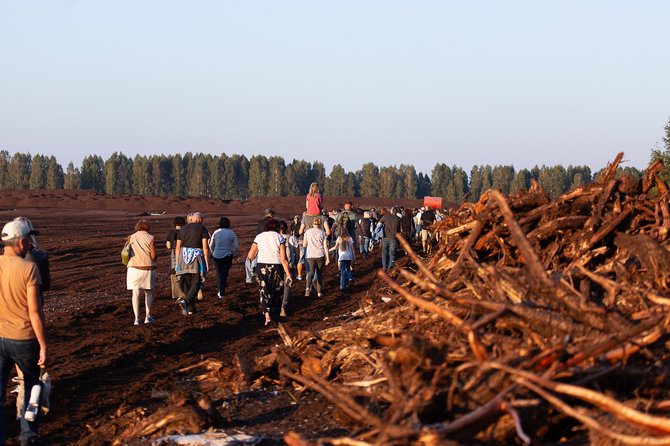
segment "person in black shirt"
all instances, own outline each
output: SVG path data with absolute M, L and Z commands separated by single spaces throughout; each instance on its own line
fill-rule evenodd
M 361 242 L 359 248 L 360 253 L 363 254 L 363 258 L 367 257 L 370 240 L 372 237 L 372 232 L 371 232 L 373 224 L 374 224 L 370 217 L 370 212 L 365 210 L 363 218 L 358 221 L 357 229 L 360 233 Z
M 195 302 L 203 280 L 206 273 L 209 268 L 209 250 L 208 245 L 209 233 L 202 223 L 203 217 L 198 211 L 192 214 L 188 223 L 181 228 L 177 236 L 176 251 L 177 258 L 176 273 L 181 282 L 181 286 L 185 296 L 177 301 L 185 314 L 194 314 L 197 310 L 195 306 Z
M 411 242 L 415 231 L 415 227 L 414 220 L 412 216 L 412 210 L 408 208 L 404 210 L 404 214 L 401 219 L 401 229 L 403 237 L 409 242 Z
M 382 216 L 378 222 L 384 224 L 384 236 L 381 241 L 382 251 L 382 270 L 388 270 L 393 268 L 397 249 L 397 241 L 395 235 L 401 231 L 401 220 L 395 213 L 395 208 L 392 213 L 388 213 L 386 209 L 382 209 Z

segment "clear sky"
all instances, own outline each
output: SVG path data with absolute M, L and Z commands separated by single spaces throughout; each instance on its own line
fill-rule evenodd
M 116 150 L 129 156 L 193 152 L 280 155 L 289 163 L 293 158 L 324 162 L 328 173 L 337 162 L 350 172 L 371 161 L 379 166 L 413 164 L 419 172 L 429 173 L 437 161 L 469 169 L 476 164 L 514 165 L 517 169 L 537 165 L 588 165 L 597 171 L 622 150 L 630 166 L 646 168 L 652 148 L 659 147 L 670 115 L 670 1 L 570 1 L 459 1 L 339 0 L 335 2 L 276 0 L 199 1 L 145 0 L 0 0 L 0 150 L 55 155 L 64 168 L 71 160 L 78 166 L 85 155 L 97 154 L 106 159 Z

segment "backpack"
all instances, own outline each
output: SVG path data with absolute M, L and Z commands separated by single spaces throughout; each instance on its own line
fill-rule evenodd
M 356 221 L 351 219 L 351 212 L 349 211 L 343 211 L 339 218 L 337 223 L 341 227 L 346 227 L 350 235 L 354 233 Z

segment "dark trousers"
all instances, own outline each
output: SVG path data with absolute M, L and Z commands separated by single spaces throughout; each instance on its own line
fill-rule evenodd
M 20 421 L 21 431 L 19 437 L 21 441 L 37 435 L 38 425 L 37 421 L 30 422 L 25 419 L 23 415 L 30 396 L 32 387 L 39 382 L 40 369 L 37 363 L 39 356 L 39 345 L 36 339 L 21 340 L 17 340 L 5 338 L 0 338 L 0 407 L 3 407 L 6 395 L 6 390 L 12 367 L 16 364 L 22 372 L 24 376 L 24 394 L 25 398 L 22 411 L 21 412 L 22 416 Z M 0 416 L 0 444 L 5 445 L 4 416 Z
M 214 258 L 214 260 L 217 276 L 217 284 L 219 295 L 223 297 L 225 295 L 225 291 L 227 284 L 227 280 L 230 268 L 231 268 L 233 256 L 231 255 L 221 258 Z
M 184 301 L 186 302 L 188 311 L 195 311 L 195 304 L 197 297 L 201 284 L 201 277 L 199 273 L 194 274 L 189 273 L 185 274 L 181 274 L 181 285 L 184 292 Z
M 316 279 L 316 291 L 320 293 L 322 290 L 322 284 L 323 282 L 322 273 L 325 261 L 325 255 L 324 257 L 314 258 L 307 258 L 306 261 L 309 266 L 309 271 L 307 275 L 306 284 L 306 288 L 310 289 L 313 279 Z
M 395 260 L 397 247 L 397 239 L 389 237 L 384 237 L 381 242 L 382 246 L 382 251 L 381 255 L 382 259 L 382 269 L 387 270 L 393 268 Z

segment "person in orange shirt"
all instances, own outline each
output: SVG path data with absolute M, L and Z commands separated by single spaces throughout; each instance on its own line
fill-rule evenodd
M 1 238 L 5 248 L 0 260 L 0 408 L 4 404 L 9 377 L 12 366 L 17 365 L 23 374 L 25 390 L 30 389 L 39 382 L 40 369 L 46 366 L 48 359 L 44 315 L 40 302 L 40 289 L 41 279 L 37 265 L 24 259 L 31 246 L 31 236 L 36 235 L 38 231 L 31 230 L 21 221 L 12 221 L 3 226 Z M 30 392 L 26 391 L 20 423 L 21 429 L 19 437 L 20 445 L 47 444 L 37 437 L 38 421 L 27 421 L 24 416 Z M 0 415 L 0 446 L 5 444 L 4 420 Z

